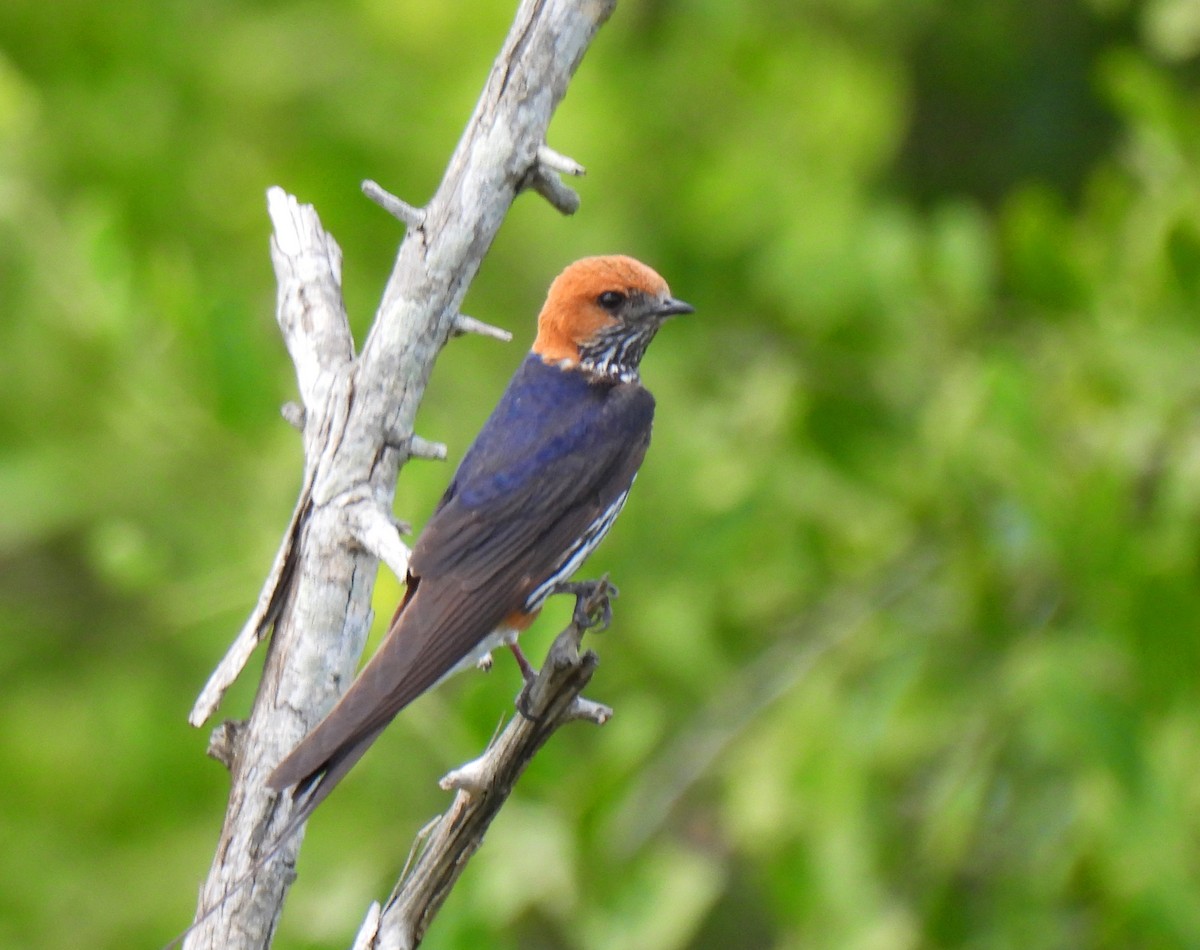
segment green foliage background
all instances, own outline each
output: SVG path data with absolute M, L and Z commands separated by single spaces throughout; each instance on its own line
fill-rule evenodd
M 611 725 L 563 732 L 532 768 L 428 938 L 429 948 L 1117 948 L 1200 947 L 1200 320 L 1200 13 L 1190 0 L 913 0 L 626 0 L 597 40 L 552 128 L 551 144 L 588 165 L 580 214 L 564 220 L 533 196 L 520 199 L 468 297 L 466 311 L 514 330 L 514 345 L 468 338 L 441 358 L 419 424 L 458 458 L 520 358 L 548 279 L 577 255 L 622 250 L 652 262 L 699 312 L 666 328 L 644 367 L 661 406 L 654 447 L 623 519 L 587 573 L 610 569 L 623 591 L 591 693 L 618 709 Z M 0 945 L 15 947 L 156 947 L 187 922 L 218 831 L 227 782 L 184 715 L 254 600 L 299 485 L 299 442 L 276 413 L 294 387 L 274 322 L 263 191 L 277 183 L 315 205 L 345 250 L 347 302 L 362 339 L 400 234 L 357 190 L 366 176 L 419 203 L 433 191 L 511 18 L 513 3 L 8 0 L 0 6 L 0 839 Z M 517 689 L 504 658 L 490 676 L 464 676 L 408 710 L 313 821 L 278 946 L 346 947 L 369 898 L 383 896 L 418 828 L 446 802 L 434 779 L 481 748 Z M 416 462 L 401 474 L 396 510 L 420 526 L 449 476 L 449 467 Z M 537 655 L 565 617 L 560 606 L 530 636 Z M 400 589 L 384 572 L 376 612 L 386 619 Z M 226 702 L 225 715 L 243 715 L 254 690 L 249 680 Z

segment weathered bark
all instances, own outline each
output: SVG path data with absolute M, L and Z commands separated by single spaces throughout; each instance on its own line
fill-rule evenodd
M 548 123 L 595 32 L 612 12 L 616 0 L 524 0 L 438 191 L 424 209 L 412 208 L 376 188 L 374 196 L 406 223 L 406 233 L 363 352 L 356 357 L 341 295 L 340 252 L 313 210 L 275 188 L 267 194 L 273 228 L 272 255 L 279 284 L 278 320 L 296 369 L 302 408 L 286 414 L 303 429 L 305 469 L 300 498 L 256 608 L 190 715 L 194 726 L 206 722 L 258 643 L 273 629 L 269 653 L 251 716 L 243 727 L 218 729 L 214 754 L 231 764 L 233 782 L 226 819 L 197 913 L 221 905 L 186 937 L 188 948 L 261 948 L 269 945 L 292 877 L 299 834 L 245 886 L 239 886 L 288 817 L 288 798 L 264 789 L 267 774 L 333 704 L 352 678 L 371 621 L 370 596 L 380 559 L 402 577 L 408 556 L 390 512 L 399 467 L 413 455 L 438 455 L 438 448 L 413 437 L 413 420 L 437 354 L 454 332 L 490 330 L 460 315 L 459 305 L 516 194 L 533 188 L 561 210 L 571 212 L 577 199 L 555 176 L 582 170 L 544 146 Z

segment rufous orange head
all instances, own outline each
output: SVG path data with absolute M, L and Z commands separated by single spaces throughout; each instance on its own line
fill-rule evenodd
M 625 255 L 588 257 L 570 264 L 552 283 L 538 321 L 538 332 L 532 350 L 546 362 L 581 368 L 595 375 L 628 381 L 636 380 L 640 359 L 662 323 L 670 316 L 694 312 L 693 306 L 672 297 L 666 281 L 647 265 Z

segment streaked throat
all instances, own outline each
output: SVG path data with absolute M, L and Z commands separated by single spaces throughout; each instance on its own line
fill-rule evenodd
M 659 321 L 648 320 L 633 326 L 621 324 L 601 331 L 579 347 L 579 366 L 592 375 L 617 382 L 632 383 L 640 381 L 639 366 L 647 348 L 660 327 Z

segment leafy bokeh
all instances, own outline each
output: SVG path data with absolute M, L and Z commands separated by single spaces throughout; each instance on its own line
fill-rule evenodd
M 442 355 L 419 424 L 459 458 L 532 336 L 532 319 L 549 278 L 576 255 L 620 250 L 650 261 L 699 312 L 666 328 L 644 366 L 661 406 L 653 449 L 625 515 L 588 571 L 611 570 L 623 593 L 592 692 L 618 709 L 610 725 L 564 731 L 532 766 L 429 936 L 430 948 L 1151 948 L 1200 946 L 1200 21 L 1191 0 L 921 0 L 900 5 L 879 0 L 627 0 L 599 36 L 552 127 L 551 144 L 588 165 L 580 214 L 564 220 L 533 196 L 517 202 L 464 308 L 515 331 L 514 345 L 466 338 Z M 0 946 L 157 946 L 187 922 L 218 831 L 228 781 L 184 719 L 193 698 L 252 604 L 299 486 L 299 441 L 276 414 L 294 387 L 274 322 L 263 191 L 278 183 L 317 207 L 345 250 L 347 302 L 361 340 L 399 240 L 398 226 L 358 194 L 366 176 L 419 203 L 432 191 L 510 21 L 512 4 L 9 0 L 0 7 L 0 837 Z M 491 676 L 463 676 L 406 711 L 312 823 L 278 945 L 346 947 L 370 898 L 383 895 L 418 828 L 446 802 L 434 779 L 481 748 L 516 692 L 516 672 L 501 658 Z M 449 477 L 448 467 L 416 462 L 401 474 L 396 510 L 420 525 Z M 529 637 L 536 655 L 566 617 L 558 605 Z M 249 679 L 226 701 L 225 715 L 244 715 L 254 690 Z M 400 588 L 383 572 L 376 613 L 388 617 Z

